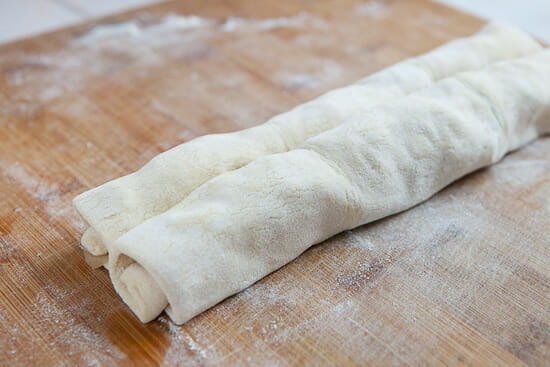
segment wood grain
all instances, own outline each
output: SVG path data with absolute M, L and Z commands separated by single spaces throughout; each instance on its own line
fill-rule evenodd
M 548 238 L 550 223 L 550 141 L 546 137 L 505 158 L 500 164 L 467 176 L 412 210 L 337 236 L 313 248 L 288 265 L 180 327 L 173 326 L 164 315 L 157 321 L 142 326 L 115 294 L 105 271 L 88 269 L 78 245 L 83 226 L 70 202 L 76 194 L 136 169 L 163 150 L 202 134 L 249 127 L 334 87 L 344 85 L 403 58 L 419 54 L 455 37 L 472 34 L 483 22 L 445 6 L 421 0 L 360 3 L 348 0 L 256 2 L 251 0 L 213 1 L 194 0 L 161 4 L 0 47 L 0 366 L 57 365 L 380 365 L 545 365 L 550 359 L 550 248 Z M 207 26 L 191 29 L 165 27 L 175 15 L 195 14 L 212 20 Z M 259 26 L 258 19 L 288 17 L 292 23 L 279 27 Z M 226 31 L 228 16 L 237 17 L 241 28 Z

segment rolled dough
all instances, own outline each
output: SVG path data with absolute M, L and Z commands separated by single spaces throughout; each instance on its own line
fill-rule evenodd
M 239 169 L 221 174 L 195 190 L 185 199 L 171 209 L 146 221 L 118 238 L 111 249 L 109 264 L 114 287 L 142 321 L 149 321 L 162 311 L 158 298 L 154 300 L 142 296 L 156 286 L 163 294 L 168 305 L 166 309 L 173 321 L 180 324 L 253 283 L 292 260 L 308 248 L 338 233 L 407 209 L 425 200 L 450 183 L 468 173 L 498 161 L 508 152 L 516 149 L 550 130 L 550 52 L 546 50 L 529 57 L 492 65 L 483 71 L 461 73 L 406 97 L 357 114 L 339 126 L 307 140 L 300 148 L 284 153 L 264 156 Z M 140 281 L 132 276 L 137 267 Z
M 74 199 L 74 205 L 90 228 L 84 235 L 81 242 L 90 259 L 96 255 L 95 265 L 104 261 L 113 242 L 120 236 L 146 220 L 167 210 L 178 203 L 203 183 L 224 172 L 239 168 L 262 156 L 287 151 L 298 147 L 307 139 L 340 124 L 352 115 L 365 111 L 380 103 L 400 97 L 427 86 L 440 79 L 462 71 L 478 69 L 493 62 L 521 56 L 537 51 L 542 47 L 529 36 L 518 29 L 500 24 L 489 24 L 474 36 L 453 41 L 426 54 L 399 63 L 349 86 L 334 90 L 284 113 L 274 117 L 264 124 L 247 130 L 228 134 L 208 135 L 178 146 L 156 157 L 142 168 L 131 174 L 114 180 L 81 194 Z

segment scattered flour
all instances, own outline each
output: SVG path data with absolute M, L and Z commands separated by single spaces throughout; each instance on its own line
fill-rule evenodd
M 325 24 L 319 18 L 315 18 L 306 13 L 301 13 L 295 16 L 274 18 L 260 19 L 259 20 L 253 19 L 234 17 L 229 17 L 223 24 L 221 28 L 224 32 L 247 31 L 265 31 L 280 28 L 303 28 L 307 25 L 312 25 L 321 26 Z
M 316 76 L 309 74 L 293 74 L 286 72 L 282 72 L 275 75 L 275 79 L 280 81 L 279 82 L 286 90 L 293 91 L 305 88 L 314 88 L 320 85 L 320 80 Z
M 62 349 L 69 356 L 73 356 L 79 358 L 83 366 L 115 365 L 119 361 L 123 360 L 125 356 L 110 340 L 93 330 L 85 323 L 79 320 L 74 316 L 80 313 L 79 307 L 86 307 L 86 304 L 75 306 L 71 309 L 67 309 L 65 304 L 61 307 L 57 305 L 71 295 L 68 290 L 46 286 L 45 290 L 38 293 L 34 301 L 36 307 L 32 309 L 33 315 L 36 320 L 40 320 L 40 325 L 37 327 L 48 328 L 50 334 L 53 338 L 48 346 L 54 350 L 58 348 Z M 55 295 L 55 300 L 51 295 Z
M 17 163 L 10 163 L 0 160 L 0 172 L 16 182 L 17 186 L 21 187 L 41 205 L 48 214 L 51 220 L 62 217 L 70 219 L 72 224 L 77 228 L 83 225 L 75 213 L 72 208 L 71 200 L 64 194 L 57 183 L 49 183 L 45 180 L 38 177 L 30 173 L 28 169 Z M 18 214 L 22 209 L 17 207 L 15 211 Z
M 294 73 L 287 71 L 276 72 L 273 76 L 274 81 L 288 91 L 294 91 L 302 89 L 313 89 L 325 84 L 333 83 L 336 80 L 342 75 L 342 68 L 336 61 L 326 59 L 318 62 L 316 69 L 309 73 Z
M 245 83 L 248 78 L 248 75 L 240 72 L 236 72 L 228 75 L 224 75 L 221 84 L 229 88 L 233 88 L 241 85 Z
M 510 159 L 500 163 L 498 168 L 491 167 L 488 169 L 490 176 L 506 183 L 506 185 L 514 185 L 511 187 L 518 187 L 528 182 L 532 182 L 533 178 L 540 175 L 545 172 L 548 172 L 550 168 L 550 164 L 548 160 L 543 159 L 521 160 L 514 161 Z M 515 171 L 522 168 L 527 173 L 523 175 L 509 175 L 510 170 Z M 529 149 L 527 147 L 522 149 Z
M 5 332 L 0 334 L 0 357 L 4 353 L 6 353 L 11 361 L 18 358 L 22 358 L 25 356 L 19 356 L 17 348 L 19 330 L 18 326 L 14 323 L 10 322 L 9 318 L 4 312 L 0 304 L 0 324 L 2 325 Z
M 324 26 L 323 21 L 306 13 L 301 13 L 295 16 L 274 18 L 259 19 L 235 17 L 229 17 L 223 20 L 192 15 L 183 16 L 174 14 L 165 15 L 159 22 L 151 24 L 142 24 L 138 21 L 132 21 L 121 23 L 98 25 L 79 38 L 76 42 L 94 46 L 98 42 L 111 38 L 132 38 L 150 42 L 150 45 L 167 43 L 166 39 L 159 37 L 164 34 L 177 32 L 188 31 L 193 31 L 206 28 L 212 32 L 207 35 L 211 37 L 221 32 L 250 32 L 267 31 L 279 28 L 304 28 L 308 26 Z
M 355 13 L 359 15 L 367 16 L 373 18 L 382 18 L 388 13 L 387 6 L 383 1 L 373 0 L 375 1 L 370 1 L 366 3 L 357 5 L 355 9 Z
M 83 37 L 79 38 L 79 42 L 85 43 L 93 43 L 106 38 L 113 37 L 125 36 L 134 37 L 138 37 L 141 33 L 138 24 L 133 21 L 132 22 L 111 24 L 112 25 L 100 25 L 95 27 Z
M 322 69 L 321 78 L 326 81 L 332 81 L 338 78 L 342 75 L 342 68 L 341 64 L 333 60 L 325 60 L 322 64 Z
M 208 56 L 212 51 L 210 43 L 232 33 L 239 38 L 253 36 L 259 32 L 266 32 L 281 28 L 297 28 L 309 31 L 327 26 L 322 19 L 306 13 L 300 13 L 293 16 L 261 19 L 232 17 L 225 19 L 208 18 L 195 15 L 185 15 L 169 14 L 162 16 L 155 14 L 144 13 L 135 20 L 112 24 L 100 24 L 92 28 L 59 50 L 41 54 L 17 51 L 9 55 L 0 55 L 0 64 L 4 57 L 11 65 L 15 60 L 20 67 L 10 69 L 5 75 L 8 88 L 7 92 L 15 103 L 6 106 L 6 113 L 32 112 L 43 104 L 73 91 L 86 87 L 88 81 L 99 75 L 109 74 L 128 65 L 137 66 L 134 77 L 149 76 L 152 68 L 162 67 L 168 60 L 192 60 Z M 312 78 L 306 80 L 303 76 L 290 84 L 304 84 L 310 87 L 319 83 Z M 225 82 L 226 86 L 238 85 L 238 79 L 230 79 Z
M 78 42 L 85 44 L 93 45 L 98 42 L 110 38 L 115 38 L 128 37 L 137 39 L 142 38 L 149 41 L 155 41 L 154 37 L 160 37 L 164 33 L 184 31 L 192 30 L 198 28 L 212 26 L 217 22 L 213 19 L 200 17 L 195 15 L 181 16 L 173 14 L 169 14 L 161 19 L 158 23 L 146 25 L 141 25 L 136 21 L 132 21 L 120 23 L 101 25 L 96 26 L 83 36 L 78 39 Z M 163 38 L 158 38 L 156 41 L 160 43 L 167 42 Z
M 169 344 L 167 349 L 164 353 L 163 363 L 168 366 L 179 365 L 185 361 L 189 361 L 195 359 L 204 360 L 209 357 L 209 348 L 204 348 L 195 340 L 191 336 L 184 332 L 182 328 L 172 323 L 170 319 L 165 315 L 161 315 L 158 319 L 158 321 L 167 332 L 169 337 Z

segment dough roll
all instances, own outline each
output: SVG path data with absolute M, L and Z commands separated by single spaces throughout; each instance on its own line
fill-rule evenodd
M 167 312 L 175 323 L 181 324 L 231 295 L 245 288 L 294 259 L 309 247 L 338 233 L 405 210 L 427 199 L 450 183 L 471 172 L 499 161 L 508 152 L 518 148 L 550 130 L 550 51 L 542 51 L 534 55 L 493 65 L 482 71 L 463 73 L 436 83 L 432 86 L 409 96 L 354 116 L 341 125 L 306 141 L 298 150 L 261 157 L 239 169 L 219 175 L 195 190 L 183 201 L 164 213 L 150 219 L 121 236 L 114 244 L 110 259 L 111 276 L 116 289 L 142 321 L 149 321 L 159 314 L 159 296 L 149 308 L 150 298 L 143 296 L 156 286 L 166 298 Z M 139 278 L 128 276 L 127 270 L 134 272 L 141 266 Z
M 74 199 L 74 205 L 90 228 L 82 238 L 82 245 L 91 255 L 98 256 L 107 255 L 110 246 L 118 237 L 147 219 L 163 212 L 175 205 L 206 181 L 224 172 L 239 168 L 262 156 L 291 150 L 298 147 L 307 139 L 336 126 L 352 115 L 366 110 L 378 104 L 403 96 L 431 84 L 435 81 L 462 71 L 479 69 L 493 62 L 522 56 L 540 50 L 541 46 L 527 34 L 515 28 L 499 24 L 490 24 L 473 36 L 453 41 L 421 56 L 403 61 L 349 86 L 331 91 L 290 111 L 274 117 L 262 125 L 234 133 L 207 135 L 178 146 L 159 155 L 139 170 L 131 174 L 114 180 L 81 194 Z M 101 261 L 101 257 L 94 260 L 96 264 Z

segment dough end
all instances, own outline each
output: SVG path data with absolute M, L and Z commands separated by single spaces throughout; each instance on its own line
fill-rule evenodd
M 153 320 L 169 305 L 166 297 L 160 288 L 147 271 L 140 265 L 136 263 L 132 263 L 120 274 L 118 291 L 123 300 L 132 310 L 141 322 L 145 323 Z
M 83 234 L 81 239 L 81 243 L 82 247 L 90 253 L 90 254 L 95 256 L 106 255 L 108 252 L 99 235 L 91 226 Z

